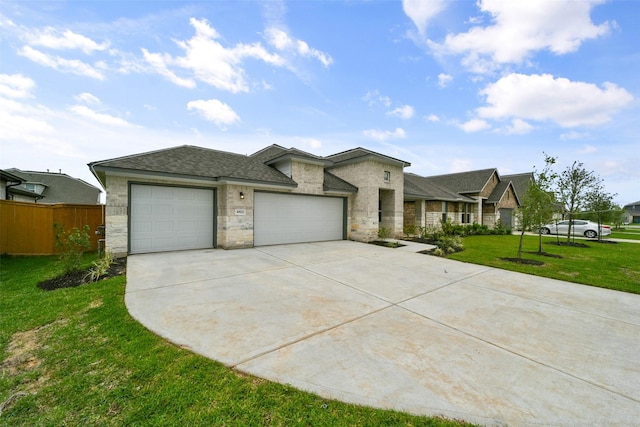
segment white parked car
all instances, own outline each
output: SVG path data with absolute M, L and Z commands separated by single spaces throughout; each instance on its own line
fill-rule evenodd
M 573 220 L 572 233 L 574 235 L 584 236 L 588 238 L 595 238 L 599 234 L 602 236 L 607 236 L 611 234 L 611 227 L 606 225 L 601 225 L 599 233 L 597 223 L 585 220 Z M 557 221 L 559 222 L 545 225 L 541 228 L 542 234 L 555 234 L 566 235 L 568 231 L 570 220 Z

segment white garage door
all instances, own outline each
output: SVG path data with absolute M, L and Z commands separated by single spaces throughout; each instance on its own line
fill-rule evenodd
M 342 240 L 344 232 L 344 198 L 268 193 L 255 192 L 254 197 L 254 246 L 334 240 Z
M 214 189 L 206 189 L 146 185 L 131 185 L 130 204 L 130 250 L 132 254 L 138 253 L 155 252 L 190 249 L 210 248 L 214 246 Z

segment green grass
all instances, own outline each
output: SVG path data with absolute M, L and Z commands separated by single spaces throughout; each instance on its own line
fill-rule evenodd
M 177 347 L 152 334 L 130 317 L 124 305 L 125 277 L 119 277 L 84 286 L 47 292 L 35 286 L 41 280 L 54 277 L 59 272 L 53 257 L 1 257 L 0 263 L 0 356 L 2 361 L 0 379 L 0 426 L 56 426 L 60 425 L 105 426 L 113 425 L 148 426 L 279 425 L 386 426 L 458 426 L 464 424 L 438 418 L 419 417 L 399 412 L 380 410 L 332 401 L 279 384 L 240 374 L 220 364 Z M 85 265 L 89 265 L 92 257 L 85 257 Z
M 627 226 L 620 229 L 621 230 L 612 229 L 612 234 L 608 238 L 627 239 L 636 240 L 640 240 L 640 227 Z
M 525 265 L 499 259 L 506 257 L 516 257 L 519 237 L 515 235 L 507 236 L 469 236 L 464 239 L 464 251 L 449 255 L 450 259 L 479 264 L 546 277 L 594 286 L 640 294 L 640 244 L 632 243 L 599 243 L 595 241 L 576 240 L 576 242 L 586 243 L 589 247 L 585 248 L 553 245 L 556 240 L 556 236 L 544 238 L 543 251 L 553 254 L 562 255 L 561 259 L 525 253 L 522 257 L 545 262 L 542 266 Z M 525 236 L 523 251 L 535 252 L 538 248 L 538 236 Z M 560 241 L 567 241 L 561 237 Z

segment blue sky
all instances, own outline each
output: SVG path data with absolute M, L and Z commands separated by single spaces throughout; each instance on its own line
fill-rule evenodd
M 0 168 L 62 171 L 99 186 L 86 167 L 87 162 L 185 144 L 249 154 L 273 143 L 326 155 L 360 146 L 411 162 L 407 171 L 427 175 L 496 167 L 501 174 L 525 172 L 543 166 L 544 153 L 558 157 L 559 171 L 576 160 L 603 178 L 607 191 L 618 194 L 616 201 L 623 204 L 640 199 L 640 26 L 640 1 L 513 1 L 375 0 L 218 1 L 184 2 L 158 1 L 3 1 L 0 10 Z

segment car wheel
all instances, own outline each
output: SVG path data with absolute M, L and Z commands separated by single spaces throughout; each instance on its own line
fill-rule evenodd
M 588 238 L 593 238 L 597 237 L 597 233 L 593 230 L 588 230 L 583 234 Z
M 544 227 L 542 228 L 541 229 L 541 233 L 547 235 L 551 233 L 551 230 L 548 228 Z

